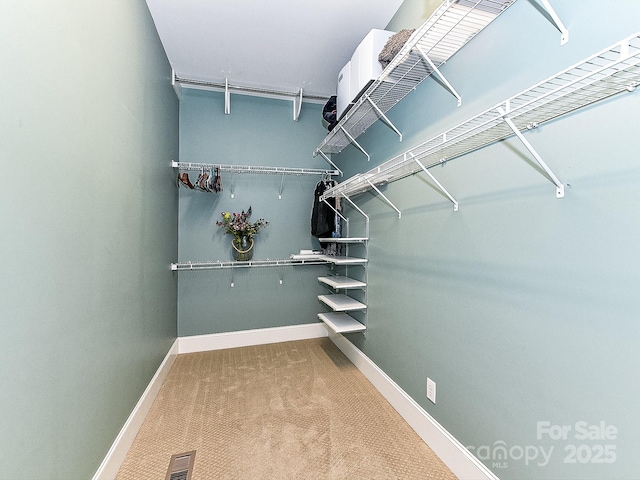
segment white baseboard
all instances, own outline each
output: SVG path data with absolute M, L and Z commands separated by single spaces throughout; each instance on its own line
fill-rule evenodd
M 180 354 L 239 347 L 283 342 L 308 339 L 312 338 L 325 337 L 328 335 L 324 323 L 318 322 L 318 323 L 259 329 L 213 334 L 183 337 L 178 338 Z
M 178 354 L 178 340 L 176 339 L 172 346 L 136 405 L 111 447 L 99 468 L 93 477 L 93 480 L 114 480 L 121 465 L 159 391 L 166 377 Z
M 498 477 L 494 474 L 432 417 L 373 362 L 362 352 L 342 335 L 329 333 L 329 337 L 336 345 L 365 376 L 398 412 L 460 480 L 499 480 Z

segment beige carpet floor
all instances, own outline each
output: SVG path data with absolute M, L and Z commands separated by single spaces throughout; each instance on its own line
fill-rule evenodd
M 172 455 L 196 450 L 191 480 L 234 479 L 423 479 L 447 480 L 456 478 L 371 384 L 328 338 L 316 339 L 181 355 L 176 359 L 117 476 L 117 480 L 164 480 Z

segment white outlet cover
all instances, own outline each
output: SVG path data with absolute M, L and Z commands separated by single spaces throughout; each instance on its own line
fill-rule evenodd
M 432 380 L 429 378 L 427 378 L 427 397 L 431 402 L 436 403 L 436 383 Z

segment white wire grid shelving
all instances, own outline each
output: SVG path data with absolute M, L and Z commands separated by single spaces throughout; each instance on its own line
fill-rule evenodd
M 343 116 L 339 122 L 314 151 L 314 156 L 320 154 L 328 160 L 326 155 L 339 152 L 352 143 L 369 157 L 355 139 L 379 119 L 383 119 L 402 138 L 401 134 L 385 116 L 387 112 L 434 72 L 461 103 L 460 96 L 439 71 L 438 67 L 444 63 L 473 37 L 516 0 L 446 0 L 442 4 L 422 26 L 417 29 L 383 72 L 365 91 L 356 102 Z
M 176 271 L 190 271 L 203 270 L 247 268 L 258 267 L 281 267 L 292 266 L 315 265 L 325 265 L 331 262 L 321 256 L 315 258 L 295 259 L 290 258 L 286 259 L 282 259 L 241 261 L 214 261 L 192 262 L 180 262 L 171 264 L 171 270 Z
M 640 31 L 606 49 L 551 77 L 429 140 L 387 161 L 363 174 L 357 174 L 325 192 L 321 199 L 336 197 L 348 197 L 373 188 L 381 195 L 376 186 L 397 180 L 421 171 L 426 172 L 434 180 L 428 169 L 515 134 L 519 137 L 541 166 L 549 178 L 556 186 L 556 196 L 563 197 L 564 186 L 554 175 L 520 132 L 536 127 L 540 124 L 621 93 L 633 91 L 640 82 Z M 438 184 L 449 197 L 457 210 L 457 202 Z M 383 196 L 389 205 L 396 207 Z
M 313 168 L 285 167 L 275 166 L 234 165 L 215 164 L 207 163 L 193 163 L 172 161 L 171 166 L 184 171 L 196 171 L 207 170 L 217 168 L 221 172 L 243 174 L 262 174 L 302 176 L 309 175 L 339 175 L 339 170 L 332 170 Z

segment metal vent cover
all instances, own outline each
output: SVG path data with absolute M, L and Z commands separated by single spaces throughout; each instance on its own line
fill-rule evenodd
M 164 480 L 190 480 L 192 474 L 196 451 L 193 451 L 172 455 L 169 463 L 169 467 Z

